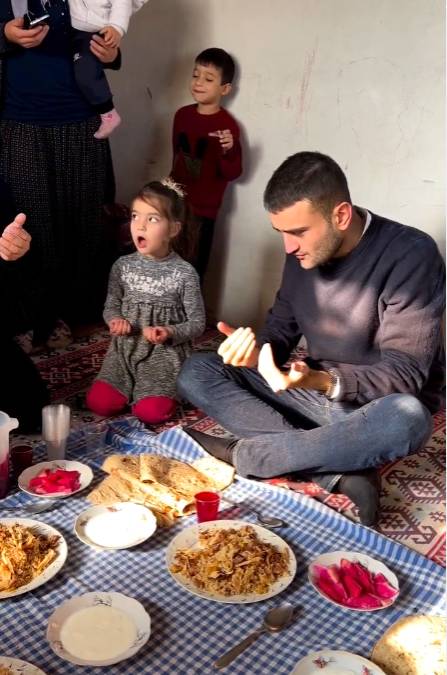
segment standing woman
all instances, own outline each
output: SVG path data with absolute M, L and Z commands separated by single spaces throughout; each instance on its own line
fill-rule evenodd
M 102 206 L 113 197 L 113 174 L 108 141 L 95 139 L 93 135 L 99 125 L 99 119 L 81 93 L 76 84 L 73 71 L 73 55 L 69 9 L 67 0 L 0 0 L 0 174 L 10 185 L 17 208 L 27 214 L 27 228 L 33 238 L 33 247 L 30 257 L 33 281 L 30 285 L 30 319 L 34 325 L 34 344 L 48 340 L 53 347 L 67 328 L 60 320 L 72 323 L 94 319 L 101 306 L 106 286 L 107 266 Z M 90 49 L 102 62 L 119 69 L 120 55 L 116 48 L 107 48 L 101 37 L 94 35 Z M 27 11 L 32 18 L 48 14 L 47 25 L 25 30 L 23 16 Z

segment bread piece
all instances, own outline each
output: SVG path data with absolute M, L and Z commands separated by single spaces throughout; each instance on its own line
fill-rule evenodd
M 438 616 L 416 615 L 402 618 L 390 627 L 376 644 L 371 655 L 371 660 L 384 670 L 389 675 L 445 675 L 447 663 L 446 656 L 446 629 L 447 623 L 445 618 Z
M 106 458 L 102 466 L 103 470 L 114 476 L 118 476 L 129 484 L 128 488 L 134 495 L 133 502 L 138 495 L 139 503 L 144 503 L 144 499 L 160 508 L 160 505 L 177 516 L 187 515 L 195 511 L 195 503 L 194 496 L 199 492 L 221 490 L 228 486 L 234 479 L 234 468 L 212 457 L 205 457 L 195 462 L 193 466 L 177 460 L 152 454 L 140 455 L 112 455 Z
M 114 471 L 118 470 L 122 470 L 131 476 L 138 479 L 140 478 L 140 455 L 119 455 L 115 454 L 107 457 L 102 464 L 102 468 L 105 472 L 110 474 Z
M 211 481 L 214 487 L 212 489 L 220 491 L 228 487 L 233 482 L 235 474 L 235 468 L 228 464 L 211 456 L 206 456 L 193 462 L 192 466 Z
M 173 459 L 164 457 L 157 455 L 144 454 L 140 456 L 140 479 L 145 483 L 157 483 L 173 490 L 176 494 L 180 495 L 189 500 L 193 499 L 195 494 L 202 491 L 214 489 L 214 483 L 193 467 L 186 463 Z
M 142 493 L 152 503 L 160 504 L 172 511 L 177 516 L 187 515 L 195 511 L 194 495 L 186 495 L 173 488 L 154 481 L 150 482 L 143 482 L 140 478 L 141 456 L 123 455 L 112 455 L 104 461 L 102 466 L 103 470 L 119 476 L 130 483 L 135 493 Z

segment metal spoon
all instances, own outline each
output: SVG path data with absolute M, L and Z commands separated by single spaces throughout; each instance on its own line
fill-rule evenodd
M 13 506 L 8 506 L 6 507 L 0 506 L 0 512 L 5 511 L 17 511 L 29 514 L 37 514 L 51 509 L 56 506 L 56 502 L 52 500 L 40 500 L 35 502 L 28 504 Z
M 284 605 L 270 609 L 265 615 L 262 627 L 256 631 L 252 633 L 237 645 L 227 652 L 214 663 L 214 667 L 218 669 L 223 669 L 228 665 L 249 646 L 256 641 L 261 634 L 265 632 L 278 632 L 287 626 L 293 618 L 294 614 L 294 608 L 289 602 Z
M 238 507 L 242 507 L 248 511 L 255 514 L 259 523 L 260 524 L 268 528 L 278 528 L 287 526 L 287 523 L 283 520 L 279 518 L 271 516 L 264 515 L 255 509 L 251 507 L 247 506 L 243 503 L 239 503 L 231 501 L 224 495 L 223 500 L 231 506 Z

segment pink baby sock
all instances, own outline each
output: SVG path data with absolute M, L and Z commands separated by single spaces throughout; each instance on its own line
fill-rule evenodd
M 121 118 L 115 108 L 110 111 L 106 113 L 100 115 L 101 119 L 101 124 L 97 131 L 95 132 L 94 137 L 97 139 L 104 139 L 110 136 L 113 131 L 118 127 L 121 122 Z

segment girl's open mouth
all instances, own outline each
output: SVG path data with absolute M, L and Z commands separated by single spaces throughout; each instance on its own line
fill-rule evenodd
M 146 239 L 142 236 L 138 236 L 137 239 L 137 244 L 138 246 L 142 246 L 146 244 Z

